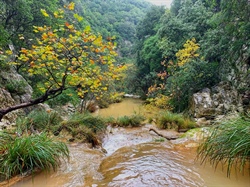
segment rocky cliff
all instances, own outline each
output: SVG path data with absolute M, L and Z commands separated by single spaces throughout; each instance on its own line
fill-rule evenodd
M 228 74 L 225 76 L 226 78 L 224 82 L 221 82 L 217 85 L 211 88 L 205 88 L 199 92 L 194 94 L 191 100 L 190 109 L 190 113 L 196 118 L 202 118 L 209 119 L 214 118 L 219 115 L 224 115 L 231 112 L 244 112 L 249 111 L 250 107 L 250 58 L 244 57 L 240 60 L 239 60 L 234 64 L 234 68 L 231 68 Z
M 9 68 L 11 69 L 0 70 L 0 107 L 1 109 L 5 108 L 18 104 L 29 101 L 31 98 L 33 90 L 32 88 L 23 77 L 19 74 L 13 69 Z M 19 110 L 6 114 L 0 124 L 5 126 L 10 124 L 14 122 L 17 117 L 18 112 L 19 113 L 24 113 L 26 109 L 22 110 Z

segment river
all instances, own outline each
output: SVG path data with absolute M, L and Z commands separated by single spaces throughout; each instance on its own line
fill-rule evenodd
M 243 176 L 240 174 L 232 173 L 231 178 L 227 178 L 226 171 L 219 166 L 216 170 L 210 164 L 202 165 L 196 159 L 196 152 L 195 148 L 186 148 L 182 146 L 177 146 L 169 141 L 158 142 L 159 138 L 154 132 L 149 132 L 150 124 L 136 128 L 113 128 L 109 127 L 107 134 L 103 140 L 103 148 L 108 152 L 104 153 L 99 149 L 90 149 L 87 145 L 74 143 L 69 145 L 70 155 L 70 161 L 62 164 L 60 168 L 55 172 L 46 173 L 42 172 L 32 177 L 27 177 L 14 184 L 12 183 L 4 185 L 14 187 L 103 187 L 109 186 L 112 187 L 162 187 L 166 186 L 173 187 L 225 187 L 250 187 L 250 181 L 249 172 Z M 126 99 L 121 103 L 112 104 L 108 109 L 102 109 L 94 115 L 110 116 L 117 117 L 123 115 L 130 115 L 136 113 L 140 113 L 142 109 L 140 100 L 130 99 Z

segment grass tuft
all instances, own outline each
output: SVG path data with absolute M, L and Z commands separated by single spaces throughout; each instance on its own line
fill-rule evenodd
M 156 124 L 158 128 L 165 129 L 178 129 L 176 130 L 183 129 L 191 129 L 196 127 L 196 123 L 190 119 L 183 116 L 184 115 L 178 114 L 176 114 L 168 111 L 159 114 L 156 119 Z
M 97 134 L 100 133 L 104 132 L 105 128 L 106 130 L 105 120 L 99 117 L 95 117 L 90 114 L 86 113 L 77 113 L 73 115 L 66 121 L 62 122 L 61 130 L 64 129 L 71 133 L 72 137 L 79 140 L 86 141 L 92 144 L 93 147 L 100 144 L 100 142 L 97 137 Z
M 23 174 L 28 171 L 30 171 L 33 173 L 37 170 L 46 170 L 50 171 L 51 169 L 56 170 L 60 164 L 61 158 L 69 158 L 69 151 L 65 143 L 55 141 L 48 137 L 45 133 L 27 136 L 18 137 L 14 137 L 6 133 L 0 132 L 0 174 L 4 179 L 8 179 L 14 176 L 19 174 Z
M 26 133 L 25 134 L 35 133 L 35 131 L 42 132 L 47 132 L 51 131 L 54 132 L 60 125 L 60 121 L 61 123 L 62 119 L 58 113 L 54 111 L 47 112 L 47 111 L 39 109 L 33 111 L 26 117 L 19 118 L 16 123 L 17 127 L 17 132 L 20 134 Z
M 211 132 L 211 136 L 205 139 L 203 143 L 199 146 L 198 151 L 198 158 L 204 163 L 207 159 L 216 167 L 220 162 L 227 167 L 227 174 L 229 178 L 231 172 L 232 166 L 238 167 L 241 173 L 250 161 L 250 117 L 236 117 L 238 118 L 228 120 L 214 127 Z
M 115 126 L 126 127 L 130 126 L 133 127 L 138 127 L 142 124 L 145 119 L 145 117 L 141 115 L 135 114 L 134 115 L 128 116 L 126 116 L 118 117 L 114 123 L 111 125 Z

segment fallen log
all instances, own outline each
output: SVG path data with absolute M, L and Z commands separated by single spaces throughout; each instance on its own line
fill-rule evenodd
M 149 131 L 153 131 L 155 133 L 159 136 L 164 138 L 168 140 L 175 140 L 179 137 L 168 137 L 156 131 L 155 129 L 151 128 L 150 127 Z

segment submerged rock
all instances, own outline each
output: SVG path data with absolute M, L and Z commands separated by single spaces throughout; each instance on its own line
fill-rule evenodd
M 209 136 L 210 132 L 208 127 L 204 127 L 202 128 L 198 128 L 192 129 L 183 134 L 181 137 L 175 140 L 171 140 L 171 144 L 172 143 L 176 145 L 188 148 L 193 147 L 198 147 L 200 144 L 204 139 L 204 138 Z

